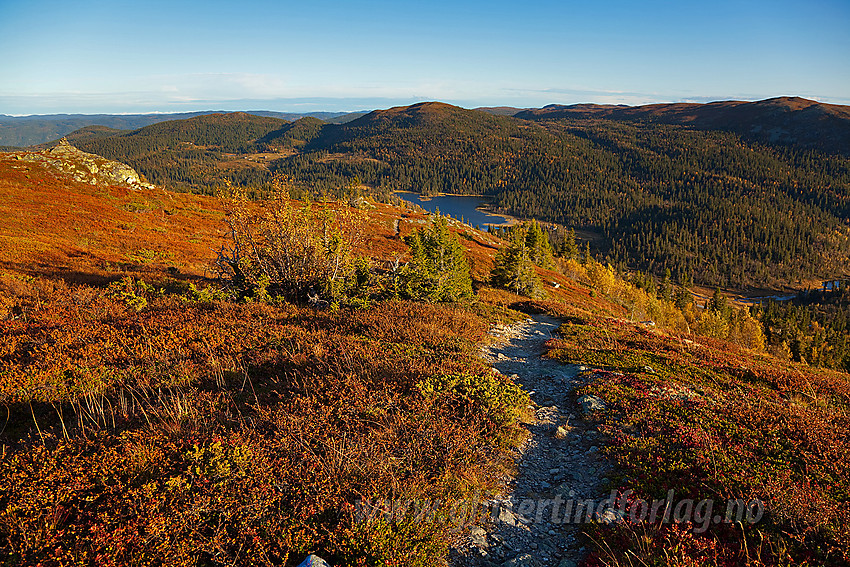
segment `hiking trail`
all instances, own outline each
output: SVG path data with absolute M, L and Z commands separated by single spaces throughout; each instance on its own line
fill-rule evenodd
M 497 325 L 490 333 L 496 340 L 482 349 L 482 357 L 497 371 L 512 378 L 530 393 L 534 406 L 530 421 L 523 424 L 529 431 L 528 440 L 516 450 L 517 475 L 509 480 L 503 496 L 488 503 L 492 512 L 485 523 L 472 527 L 470 534 L 451 550 L 450 564 L 455 567 L 576 567 L 587 554 L 580 533 L 581 524 L 573 521 L 563 522 L 567 506 L 561 504 L 553 517 L 555 502 L 572 502 L 589 499 L 602 502 L 605 477 L 612 469 L 599 452 L 604 438 L 597 430 L 595 422 L 584 420 L 573 391 L 584 383 L 579 366 L 567 365 L 542 357 L 545 343 L 559 327 L 561 321 L 546 315 L 535 315 L 511 325 Z

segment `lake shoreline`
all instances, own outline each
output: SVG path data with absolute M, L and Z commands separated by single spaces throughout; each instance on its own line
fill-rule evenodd
M 432 213 L 441 207 L 429 207 L 424 204 L 439 198 L 446 205 L 446 198 L 455 198 L 459 201 L 478 201 L 473 208 L 471 204 L 454 209 L 450 207 L 441 210 L 446 215 L 456 219 L 463 218 L 466 223 L 472 226 L 485 227 L 489 225 L 504 227 L 518 224 L 521 220 L 506 214 L 496 211 L 492 204 L 492 197 L 483 195 L 471 195 L 444 193 L 439 193 L 434 195 L 424 196 L 414 191 L 393 191 L 394 195 L 408 203 L 418 206 Z M 472 212 L 477 213 L 483 217 L 477 220 Z M 404 196 L 412 196 L 415 198 L 408 198 Z

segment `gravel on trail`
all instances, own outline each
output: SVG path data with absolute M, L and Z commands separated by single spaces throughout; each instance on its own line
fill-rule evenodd
M 611 494 L 604 494 L 605 477 L 613 469 L 598 451 L 605 440 L 593 421 L 585 420 L 573 390 L 584 383 L 578 366 L 564 364 L 542 357 L 547 342 L 560 325 L 559 320 L 545 315 L 535 315 L 511 325 L 498 325 L 491 331 L 494 341 L 482 349 L 482 356 L 497 371 L 512 378 L 532 394 L 533 414 L 528 423 L 523 423 L 529 432 L 528 440 L 516 450 L 517 475 L 507 481 L 503 495 L 486 503 L 487 516 L 450 551 L 449 563 L 454 567 L 575 567 L 588 554 L 580 535 L 581 523 L 587 516 L 578 503 L 584 501 L 602 502 Z M 598 521 L 611 521 L 610 515 L 592 515 Z M 573 508 L 566 522 L 567 508 Z

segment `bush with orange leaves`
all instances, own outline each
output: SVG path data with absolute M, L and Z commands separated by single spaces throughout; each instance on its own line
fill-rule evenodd
M 354 256 L 353 250 L 364 236 L 364 219 L 359 210 L 339 205 L 315 205 L 311 202 L 295 203 L 279 194 L 272 199 L 258 204 L 249 203 L 244 193 L 230 201 L 227 219 L 231 240 L 219 252 L 214 264 L 218 277 L 242 297 L 264 298 L 269 295 L 282 297 L 290 301 L 305 302 L 309 293 L 325 295 L 333 304 L 351 295 L 361 297 L 366 295 L 369 276 L 368 264 L 365 259 Z

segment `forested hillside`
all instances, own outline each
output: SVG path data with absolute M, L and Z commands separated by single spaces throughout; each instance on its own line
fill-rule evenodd
M 783 302 L 772 301 L 759 308 L 755 314 L 761 318 L 766 332 L 768 343 L 779 355 L 815 366 L 821 366 L 850 371 L 850 285 L 846 282 L 837 289 L 828 291 L 819 290 L 801 293 L 793 301 Z
M 193 112 L 164 114 L 160 113 L 148 114 L 63 114 L 20 116 L 0 115 L 0 146 L 21 147 L 40 145 L 70 134 L 76 130 L 96 126 L 129 131 L 162 122 L 180 120 L 198 116 L 214 114 L 222 112 L 209 110 Z M 269 111 L 251 111 L 252 115 L 278 118 L 286 120 L 295 120 L 307 116 L 335 122 L 343 123 L 362 115 L 362 113 L 322 112 L 313 112 L 304 114 Z
M 216 115 L 154 125 L 132 133 L 78 142 L 81 149 L 124 161 L 145 174 L 150 181 L 179 189 L 208 193 L 227 184 L 249 186 L 261 194 L 276 178 L 285 180 L 297 195 L 306 191 L 336 195 L 364 191 L 385 196 L 395 190 L 491 195 L 502 212 L 592 231 L 601 237 L 594 240 L 595 252 L 621 266 L 662 273 L 669 268 L 675 277 L 714 286 L 753 287 L 801 286 L 815 279 L 843 275 L 850 264 L 850 157 L 782 142 L 772 145 L 743 139 L 738 133 L 654 121 L 581 116 L 524 113 L 530 121 L 463 109 L 440 103 L 424 103 L 370 113 L 346 124 L 329 124 L 306 118 L 293 123 L 243 114 Z M 841 112 L 829 110 L 829 119 L 842 120 Z M 808 105 L 805 110 L 814 115 L 820 107 Z
M 779 282 L 797 282 L 810 274 L 842 271 L 848 249 L 847 220 L 850 216 L 850 160 L 815 152 L 745 144 L 733 133 L 703 132 L 675 126 L 629 124 L 595 120 L 548 124 L 549 128 L 563 140 L 579 138 L 587 141 L 588 158 L 578 166 L 568 163 L 572 148 L 536 156 L 521 165 L 528 167 L 516 176 L 520 181 L 497 192 L 497 202 L 507 211 L 522 216 L 533 216 L 571 226 L 601 229 L 610 245 L 610 258 L 660 273 L 666 268 L 710 285 L 774 285 Z
M 199 192 L 224 185 L 225 178 L 238 185 L 262 186 L 268 184 L 271 177 L 266 169 L 244 168 L 224 171 L 217 167 L 226 154 L 243 153 L 253 150 L 255 141 L 286 126 L 288 122 L 279 118 L 254 116 L 243 113 L 205 115 L 185 120 L 164 122 L 121 135 L 104 138 L 83 140 L 77 143 L 80 149 L 130 164 L 154 183 L 175 189 Z
M 755 102 L 735 101 L 721 101 L 704 104 L 689 103 L 655 104 L 640 106 L 581 104 L 567 106 L 554 105 L 517 112 L 516 117 L 531 120 L 547 120 L 600 118 L 624 121 L 692 126 L 704 130 L 718 130 L 734 132 L 751 141 L 759 143 L 775 143 L 845 155 L 850 154 L 850 107 L 823 103 L 798 97 L 778 97 Z

